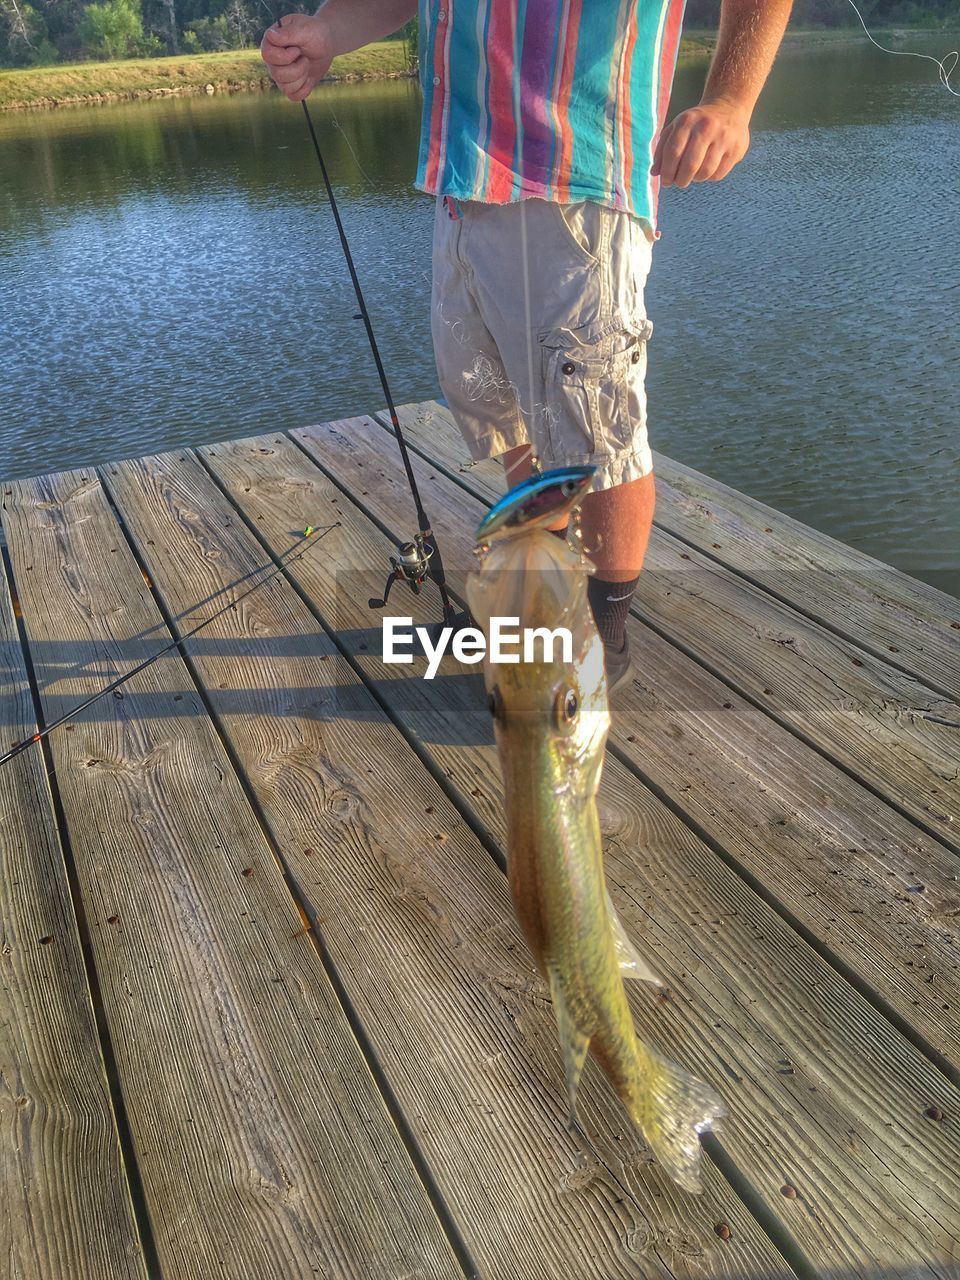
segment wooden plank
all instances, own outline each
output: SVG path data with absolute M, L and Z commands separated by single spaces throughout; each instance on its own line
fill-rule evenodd
M 632 618 L 628 628 L 640 659 L 633 685 L 619 694 L 612 739 L 646 776 L 746 871 L 766 894 L 829 949 L 855 978 L 882 996 L 955 1071 L 960 1071 L 960 1000 L 956 999 L 960 966 L 955 919 L 960 907 L 957 858 L 850 779 L 657 635 Z M 377 431 L 371 422 L 356 419 L 304 432 L 302 440 L 323 465 L 338 471 L 384 523 L 399 528 L 408 517 L 409 497 L 403 480 L 384 458 Z M 453 582 L 473 565 L 471 530 L 485 507 L 419 458 L 413 463 Z
M 590 1158 L 566 1128 L 566 1105 L 550 1007 L 514 924 L 504 879 L 437 785 L 289 585 L 276 584 L 230 611 L 187 645 L 193 662 L 296 878 L 324 922 L 324 936 L 347 992 L 480 1271 L 485 1277 L 680 1277 L 784 1274 L 785 1264 L 713 1169 L 701 1200 L 683 1195 L 652 1165 L 609 1090 L 597 1090 L 589 1110 L 593 1128 L 605 1163 Z M 109 467 L 105 478 L 170 612 L 194 617 L 196 600 L 227 601 L 265 554 L 197 460 L 175 454 Z M 272 444 L 262 442 L 236 456 L 236 488 L 255 483 L 265 504 L 278 499 L 268 526 L 289 547 L 292 530 L 317 521 L 313 494 L 299 477 L 277 469 Z M 317 566 L 351 598 L 358 581 L 345 575 L 356 549 L 348 535 L 335 530 L 295 564 Z M 234 450 L 219 447 L 204 454 L 226 480 L 233 474 Z M 724 1245 L 712 1229 L 726 1220 L 737 1243 Z
M 960 706 L 852 642 L 843 640 L 666 533 L 655 528 L 633 610 L 794 731 L 874 789 L 954 850 L 960 853 L 960 769 Z M 429 417 L 405 410 L 409 438 L 449 471 L 463 452 L 451 421 L 438 411 Z M 503 491 L 502 468 L 489 459 L 460 472 L 460 481 L 485 502 L 492 500 Z
M 666 531 L 693 543 L 714 558 L 828 626 L 953 698 L 960 699 L 960 601 L 690 468 L 656 454 L 657 522 Z
M 181 659 L 174 652 L 154 664 L 51 741 L 132 1135 L 165 1280 L 201 1276 L 248 1280 L 326 1274 L 365 1280 L 462 1276 L 270 850 Z M 56 691 L 73 701 L 161 646 L 167 631 L 96 478 L 78 472 L 12 484 L 5 522 L 31 650 L 45 704 Z
M 602 797 L 608 868 L 618 909 L 669 982 L 673 998 L 658 1005 L 649 990 L 630 993 L 640 1034 L 715 1084 L 731 1106 L 718 1140 L 781 1229 L 794 1239 L 816 1275 L 876 1277 L 878 1264 L 905 1268 L 905 1274 L 949 1276 L 960 1247 L 960 1215 L 957 1130 L 923 1118 L 932 1090 L 947 1113 L 957 1092 L 719 859 L 657 801 L 616 759 L 608 759 Z M 458 806 L 502 839 L 502 795 L 479 679 L 448 668 L 432 685 L 419 679 L 419 666 L 382 667 L 359 580 L 318 555 L 292 565 L 288 571 L 324 616 L 339 622 L 341 640 L 380 696 L 419 739 L 420 748 L 459 794 Z M 383 536 L 280 436 L 202 450 L 260 535 L 279 553 L 287 544 L 290 529 L 338 509 L 352 563 L 372 567 L 384 552 Z M 364 498 L 391 527 L 404 484 L 391 467 L 384 483 L 375 464 L 367 469 Z M 341 469 L 361 426 L 355 420 L 334 429 L 328 460 Z M 424 477 L 424 495 L 435 515 L 446 478 Z M 455 575 L 464 560 L 455 541 L 446 540 L 445 559 Z M 596 1136 L 594 1080 L 586 1092 L 588 1132 Z M 456 489 L 460 522 L 469 524 L 471 499 Z M 392 604 L 397 614 L 411 606 L 408 596 Z M 784 1184 L 799 1189 L 797 1201 L 783 1196 Z
M 751 580 L 808 615 L 953 698 L 960 699 L 960 603 L 957 599 L 683 464 L 654 451 L 657 492 L 656 526 L 689 542 L 715 560 Z M 448 410 L 433 400 L 401 408 L 401 423 L 423 427 L 410 440 L 438 460 L 433 443 L 443 437 L 447 465 L 470 467 L 469 454 Z
M 0 889 L 2 896 L 2 980 L 0 984 L 0 1185 L 0 1256 L 10 1280 L 51 1280 L 55 1275 L 85 1280 L 143 1280 L 146 1274 L 131 1204 L 71 898 L 42 757 L 36 747 L 0 767 Z M 31 697 L 6 579 L 0 569 L 0 741 L 4 748 L 36 731 Z

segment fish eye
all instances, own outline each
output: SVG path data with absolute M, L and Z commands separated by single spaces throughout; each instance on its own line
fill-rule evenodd
M 565 496 L 569 496 L 575 492 L 577 487 L 575 482 L 571 480 L 566 480 L 561 486 L 561 490 Z
M 487 695 L 487 707 L 491 715 L 494 720 L 501 720 L 503 710 L 502 697 L 498 686 L 495 686 Z
M 557 722 L 561 727 L 572 722 L 575 718 L 579 709 L 579 699 L 575 690 L 566 687 L 558 692 L 555 703 L 555 715 Z

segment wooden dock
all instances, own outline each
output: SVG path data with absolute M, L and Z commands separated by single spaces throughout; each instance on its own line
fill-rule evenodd
M 568 1130 L 562 1070 L 549 997 L 514 922 L 502 866 L 503 821 L 499 772 L 478 672 L 446 659 L 439 678 L 380 662 L 380 617 L 366 602 L 382 592 L 390 543 L 412 535 L 412 508 L 392 434 L 377 416 L 3 485 L 4 585 L 0 584 L 0 743 L 24 738 L 234 600 L 210 626 L 0 770 L 2 969 L 0 993 L 0 1275 L 3 1280 L 702 1280 L 957 1280 L 960 1254 L 960 603 L 682 466 L 659 457 L 657 526 L 630 625 L 638 672 L 615 717 L 600 802 L 610 891 L 627 927 L 670 986 L 630 990 L 638 1033 L 720 1091 L 730 1114 L 708 1141 L 704 1195 L 680 1193 L 655 1165 L 596 1067 L 587 1066 L 580 1116 L 594 1149 Z M 471 566 L 472 529 L 503 483 L 496 463 L 470 465 L 446 411 L 431 402 L 401 411 L 454 592 Z M 438 618 L 433 585 L 416 598 L 398 584 L 388 612 Z M 307 523 L 319 532 L 290 554 Z

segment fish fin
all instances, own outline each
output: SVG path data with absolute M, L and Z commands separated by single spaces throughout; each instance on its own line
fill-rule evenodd
M 615 951 L 621 974 L 624 979 L 643 980 L 662 986 L 663 980 L 653 972 L 639 953 L 630 939 L 607 891 L 607 906 L 613 933 Z
M 548 977 L 564 1062 L 569 1109 L 569 1119 L 572 1127 L 578 1126 L 576 1107 L 578 1087 L 589 1047 L 590 1038 L 579 1029 L 566 1002 L 556 970 L 548 968 Z
M 701 1149 L 699 1136 L 727 1113 L 724 1103 L 708 1084 L 647 1049 L 651 1062 L 650 1086 L 645 1097 L 646 1115 L 633 1117 L 641 1127 L 645 1139 L 663 1168 L 681 1188 L 697 1195 L 701 1190 Z

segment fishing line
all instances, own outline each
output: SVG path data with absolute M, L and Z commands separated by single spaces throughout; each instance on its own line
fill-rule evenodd
M 340 122 L 335 112 L 331 107 L 330 112 L 330 119 L 334 126 L 341 135 L 348 150 L 353 158 L 358 170 L 368 187 L 375 190 L 377 185 L 364 168 L 346 132 Z
M 960 60 L 960 51 L 952 51 L 946 54 L 942 61 L 930 55 L 904 50 L 895 50 L 882 46 L 872 35 L 867 26 L 861 13 L 854 0 L 847 0 L 854 10 L 867 37 L 873 45 L 883 52 L 896 56 L 914 57 L 933 62 L 938 68 L 938 77 L 943 86 L 954 96 L 960 97 L 960 91 L 954 89 L 950 83 L 950 79 L 955 71 Z M 947 71 L 947 63 L 951 63 Z
M 126 683 L 149 667 L 160 658 L 189 640 L 228 611 L 235 610 L 237 605 L 278 575 L 277 570 L 304 558 L 326 535 L 342 523 L 338 521 L 319 531 L 309 526 L 291 547 L 273 563 L 265 566 L 263 577 L 221 608 L 192 628 L 160 649 L 126 673 L 102 688 L 32 735 L 12 745 L 0 758 L 1 767 L 30 747 L 44 740 L 50 733 L 74 719 L 105 696 L 117 691 Z M 295 556 L 296 549 L 311 539 L 312 543 Z
M 530 278 L 527 233 L 527 204 L 521 200 L 520 205 L 520 233 L 523 268 L 524 302 L 524 316 L 526 331 L 526 345 L 528 385 L 532 399 L 534 385 L 533 327 L 531 313 Z M 534 425 L 531 414 L 528 431 L 533 444 Z

